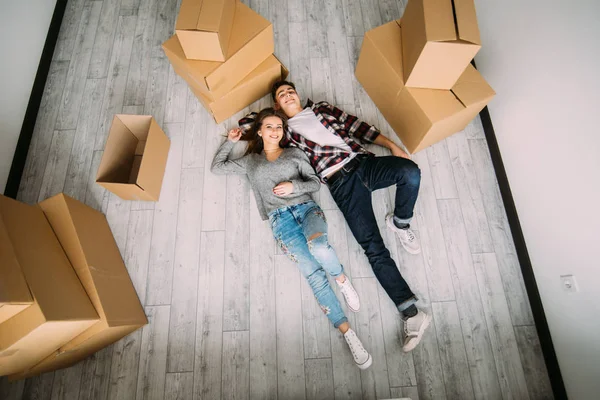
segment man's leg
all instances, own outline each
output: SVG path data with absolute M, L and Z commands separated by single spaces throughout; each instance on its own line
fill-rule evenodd
M 417 254 L 421 252 L 421 247 L 409 224 L 411 220 L 420 185 L 420 171 L 418 167 L 413 161 L 403 158 L 391 156 L 384 157 L 372 157 L 364 161 L 359 172 L 367 186 L 372 190 L 384 188 L 396 184 L 395 210 L 386 217 L 386 225 L 395 232 L 404 248 L 411 254 Z
M 388 250 L 385 246 L 372 209 L 371 191 L 363 183 L 356 171 L 353 173 L 337 181 L 330 187 L 330 191 L 338 206 L 344 215 L 349 226 L 354 236 L 363 249 L 378 280 L 388 295 L 401 312 L 416 313 L 415 303 L 417 299 L 400 273 Z

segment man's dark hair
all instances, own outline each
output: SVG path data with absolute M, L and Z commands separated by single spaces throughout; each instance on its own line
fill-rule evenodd
M 271 92 L 272 98 L 276 103 L 276 93 L 278 89 L 282 86 L 286 85 L 291 86 L 295 91 L 296 89 L 294 83 L 288 81 L 282 80 L 281 80 L 274 83 Z

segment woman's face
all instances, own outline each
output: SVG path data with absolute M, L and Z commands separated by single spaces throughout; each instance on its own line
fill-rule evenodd
M 270 116 L 263 119 L 261 127 L 259 133 L 262 137 L 265 147 L 267 144 L 274 145 L 278 145 L 283 136 L 283 123 L 281 118 L 274 116 Z

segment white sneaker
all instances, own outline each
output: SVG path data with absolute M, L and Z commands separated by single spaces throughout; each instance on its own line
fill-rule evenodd
M 414 349 L 418 345 L 422 338 L 425 331 L 430 324 L 432 317 L 424 312 L 418 309 L 418 313 L 414 316 L 404 321 L 404 330 L 405 336 L 403 346 L 403 351 L 408 352 Z
M 393 220 L 394 216 L 392 212 L 386 216 L 386 224 L 388 228 L 395 232 L 399 238 L 405 250 L 411 254 L 418 254 L 421 252 L 421 248 L 420 244 L 413 231 L 409 228 L 403 229 L 396 227 Z
M 346 341 L 350 349 L 353 356 L 354 361 L 360 370 L 364 370 L 370 367 L 372 363 L 372 358 L 370 354 L 365 350 L 360 340 L 352 329 L 348 329 L 348 331 L 344 334 L 344 338 Z
M 358 312 L 360 309 L 360 302 L 359 297 L 356 291 L 346 275 L 344 283 L 340 283 L 337 279 L 335 280 L 340 290 L 344 297 L 346 303 L 349 309 L 353 312 Z

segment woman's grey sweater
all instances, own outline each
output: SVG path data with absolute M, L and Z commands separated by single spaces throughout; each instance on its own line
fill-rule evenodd
M 212 162 L 211 171 L 216 174 L 247 174 L 249 181 L 254 193 L 262 220 L 267 220 L 270 212 L 282 207 L 299 204 L 313 199 L 308 193 L 319 191 L 320 182 L 306 155 L 302 150 L 295 148 L 286 148 L 275 161 L 268 161 L 264 154 L 249 154 L 234 160 L 229 159 L 229 155 L 235 144 L 227 140 L 219 148 Z M 290 181 L 293 185 L 293 192 L 285 196 L 278 196 L 273 193 L 273 188 L 280 183 Z

